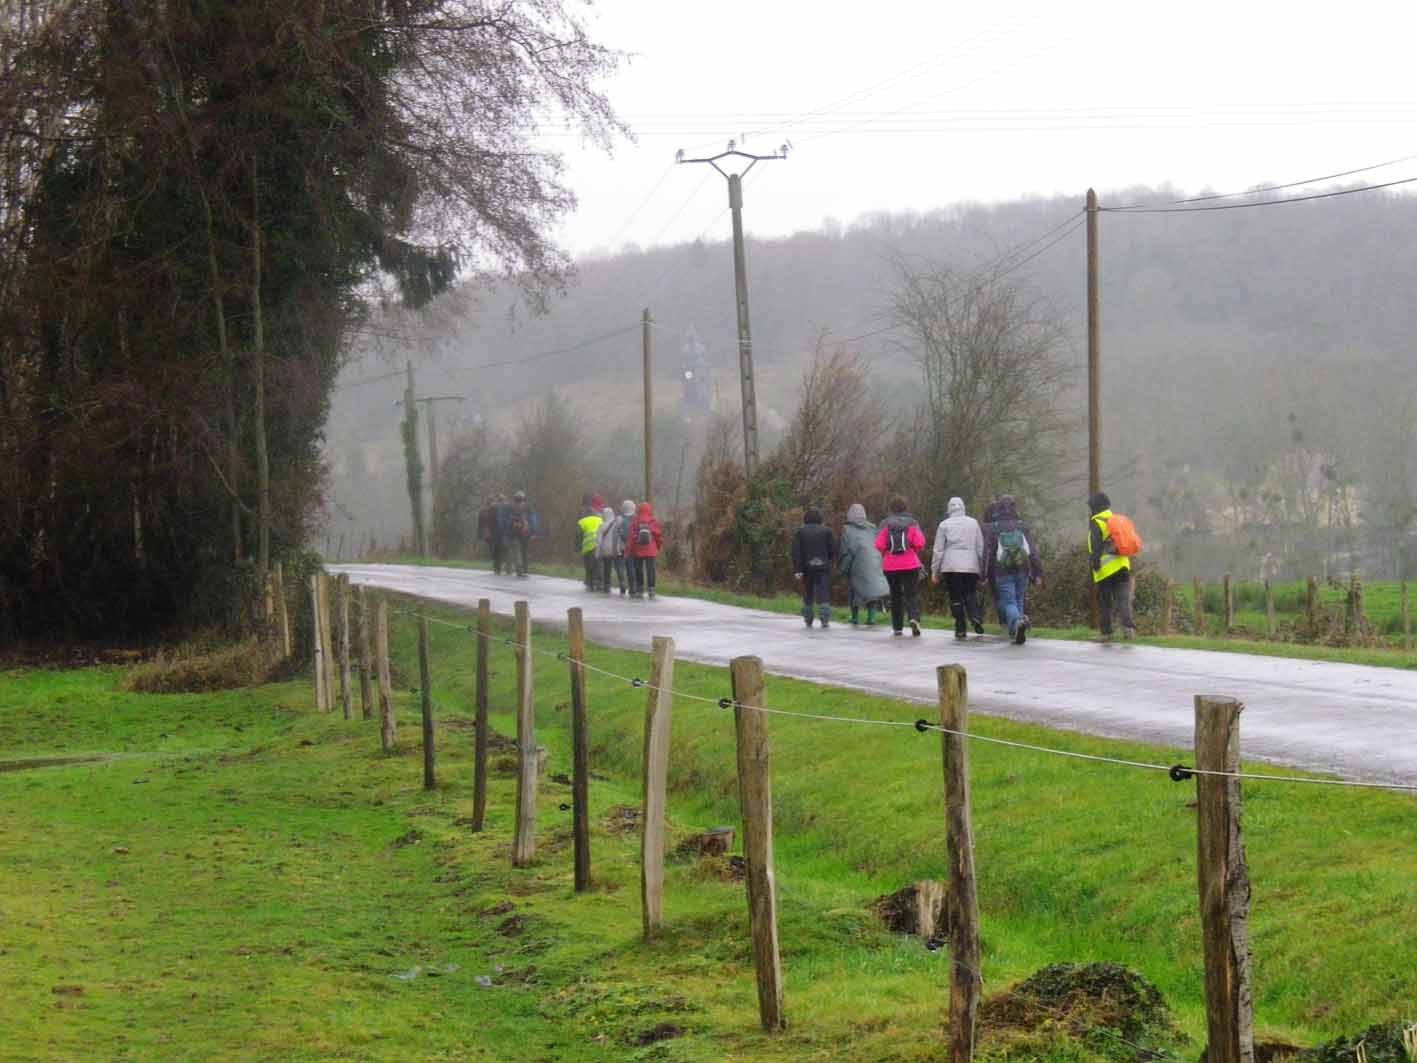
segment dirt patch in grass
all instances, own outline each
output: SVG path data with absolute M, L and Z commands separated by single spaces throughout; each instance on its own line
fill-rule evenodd
M 102 762 L 112 758 L 102 755 L 89 755 L 85 756 L 49 757 L 4 761 L 0 761 L 0 773 L 21 771 L 78 764 Z
M 635 807 L 626 805 L 618 805 L 609 810 L 602 821 L 607 832 L 616 835 L 621 835 L 633 833 L 639 829 L 641 810 Z
M 1003 1058 L 1036 1058 L 1043 1046 L 1061 1040 L 1081 1041 L 1103 1057 L 1120 1060 L 1151 1060 L 1168 1056 L 1183 1039 L 1159 990 L 1139 974 L 1121 965 L 1104 964 L 1057 964 L 1042 969 L 1018 985 L 982 1003 L 979 1015 L 981 1033 L 1001 1049 Z
M 673 1023 L 663 1022 L 638 1034 L 633 1039 L 633 1043 L 641 1046 L 645 1046 L 683 1036 L 685 1032 L 683 1028 Z

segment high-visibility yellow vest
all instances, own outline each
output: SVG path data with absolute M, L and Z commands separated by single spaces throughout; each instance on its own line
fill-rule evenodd
M 594 553 L 597 546 L 598 532 L 603 522 L 603 518 L 598 515 L 588 515 L 577 521 L 582 533 L 581 553 L 586 554 Z
M 1129 557 L 1122 556 L 1109 549 L 1111 541 L 1107 526 L 1108 521 L 1113 514 L 1109 509 L 1093 515 L 1092 520 L 1100 530 L 1103 537 L 1103 544 L 1099 567 L 1093 573 L 1093 582 L 1100 582 L 1121 571 L 1130 569 L 1131 561 Z

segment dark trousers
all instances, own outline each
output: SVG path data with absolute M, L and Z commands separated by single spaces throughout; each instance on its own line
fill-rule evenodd
M 598 584 L 599 568 L 598 560 L 593 553 L 582 553 L 585 585 L 588 589 L 595 590 Z
M 826 569 L 805 571 L 802 578 L 803 617 L 810 619 L 814 614 L 814 606 L 818 615 L 826 619 L 830 619 L 830 572 Z
M 1134 627 L 1132 610 L 1130 570 L 1124 569 L 1097 583 L 1099 602 L 1100 633 L 1107 636 L 1112 633 L 1114 616 L 1119 620 L 1123 629 L 1128 630 Z
M 945 580 L 951 611 L 958 633 L 966 633 L 966 620 L 982 623 L 983 613 L 978 593 L 978 575 L 974 573 L 945 572 Z
M 516 538 L 510 544 L 515 565 L 517 576 L 524 576 L 528 575 L 528 543 L 527 539 Z
M 627 560 L 633 572 L 631 583 L 631 593 L 635 594 L 654 593 L 656 588 L 656 566 L 657 558 L 651 557 L 638 557 Z
M 506 546 L 505 541 L 499 538 L 494 538 L 488 543 L 493 565 L 494 574 L 500 574 L 506 564 Z
M 890 605 L 893 631 L 902 631 L 907 618 L 918 622 L 920 614 L 918 589 L 919 569 L 904 571 L 889 571 L 885 573 L 890 591 Z
M 601 589 L 608 594 L 611 588 L 611 576 L 613 572 L 616 576 L 619 588 L 623 594 L 627 586 L 626 582 L 625 559 L 618 557 L 600 559 L 601 571 Z

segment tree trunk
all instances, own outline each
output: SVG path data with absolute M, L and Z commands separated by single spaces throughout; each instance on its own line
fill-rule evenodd
M 271 518 L 269 457 L 265 415 L 264 344 L 264 327 L 262 293 L 262 232 L 259 207 L 258 157 L 253 156 L 251 166 L 252 218 L 253 241 L 252 248 L 252 289 L 253 335 L 252 368 L 254 388 L 254 427 L 257 473 L 258 507 L 258 532 L 257 577 L 263 580 L 269 568 Z

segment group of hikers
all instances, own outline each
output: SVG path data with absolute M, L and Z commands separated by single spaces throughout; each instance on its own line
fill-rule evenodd
M 834 569 L 848 578 L 850 623 L 873 625 L 887 600 L 893 637 L 902 637 L 907 623 L 913 636 L 920 636 L 920 581 L 927 568 L 920 556 L 928 541 L 904 497 L 891 499 L 888 514 L 879 527 L 870 522 L 863 504 L 851 504 L 839 543 L 817 508 L 808 508 L 792 544 L 793 573 L 801 584 L 803 621 L 809 629 L 816 620 L 825 629 L 831 622 L 830 581 Z M 1024 644 L 1031 624 L 1027 611 L 1027 590 L 1044 586 L 1044 569 L 1039 545 L 1029 525 L 1020 517 L 1015 499 L 1007 494 L 985 508 L 982 521 L 968 514 L 962 498 L 950 498 L 945 517 L 937 527 L 927 571 L 932 584 L 945 583 L 957 639 L 966 640 L 970 627 L 981 636 L 985 630 L 980 585 L 989 587 L 1001 622 L 1013 643 Z M 1089 499 L 1089 554 L 1092 573 L 1099 592 L 1100 638 L 1111 639 L 1115 617 L 1127 639 L 1135 636 L 1131 607 L 1131 557 L 1140 550 L 1140 540 L 1128 519 L 1112 512 L 1107 495 L 1098 492 Z
M 808 508 L 791 544 L 792 571 L 801 585 L 803 619 L 807 627 L 831 623 L 830 584 L 834 571 L 848 578 L 850 624 L 875 625 L 877 614 L 889 610 L 893 637 L 902 637 L 907 626 L 915 637 L 921 636 L 920 582 L 926 574 L 933 585 L 945 584 L 957 640 L 985 633 L 981 586 L 990 590 L 1000 620 L 1012 642 L 1024 644 L 1032 624 L 1027 612 L 1028 590 L 1045 584 L 1040 545 L 1009 494 L 985 507 L 981 520 L 968 514 L 963 499 L 952 497 L 936 529 L 928 567 L 921 557 L 928 541 L 904 496 L 891 499 L 884 522 L 874 525 L 860 502 L 849 506 L 840 540 L 824 522 L 820 508 Z M 664 545 L 664 531 L 649 502 L 623 501 L 617 512 L 600 494 L 583 495 L 573 543 L 583 562 L 585 589 L 610 594 L 615 583 L 621 596 L 656 598 L 657 559 Z M 1090 566 L 1098 594 L 1101 639 L 1110 640 L 1115 619 L 1126 638 L 1133 638 L 1131 559 L 1142 547 L 1130 519 L 1112 512 L 1108 495 L 1098 492 L 1089 498 L 1088 542 Z M 521 490 L 509 499 L 499 494 L 478 513 L 479 536 L 489 547 L 495 573 L 514 570 L 518 577 L 526 578 L 528 544 L 539 532 L 540 520 Z
M 575 545 L 583 560 L 585 586 L 587 590 L 611 594 L 613 574 L 621 596 L 654 599 L 656 595 L 657 559 L 664 545 L 664 533 L 649 501 L 623 500 L 618 512 L 598 494 L 583 496 L 580 517 L 576 525 Z

